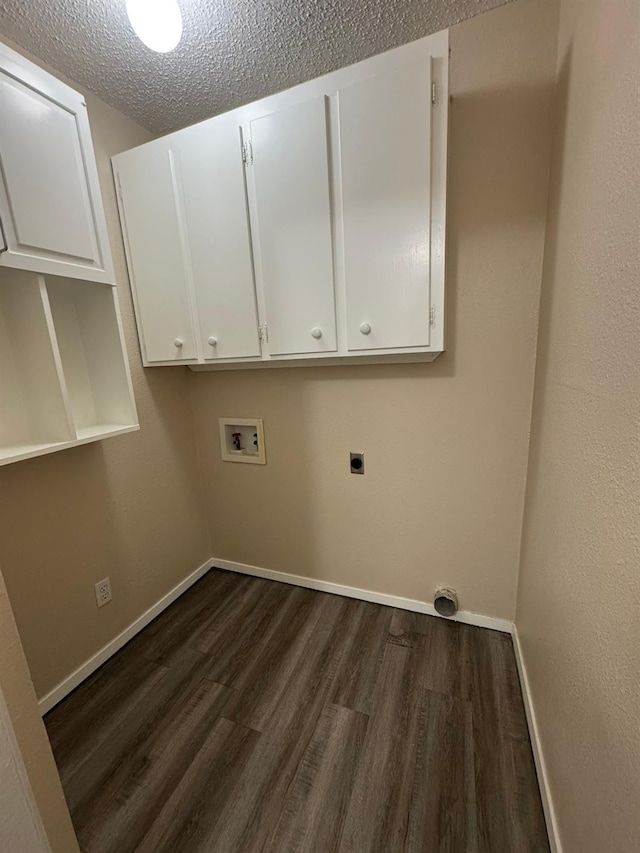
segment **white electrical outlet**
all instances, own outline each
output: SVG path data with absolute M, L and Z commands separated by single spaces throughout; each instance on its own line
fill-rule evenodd
M 113 599 L 111 591 L 110 578 L 106 577 L 95 584 L 95 593 L 97 606 L 101 607 Z

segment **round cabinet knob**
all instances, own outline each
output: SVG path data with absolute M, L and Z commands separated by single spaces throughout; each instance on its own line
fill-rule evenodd
M 207 340 L 208 344 L 212 347 L 216 346 L 218 342 L 216 337 L 212 336 L 210 336 Z
M 315 327 L 311 330 L 311 334 L 314 339 L 318 340 L 322 338 L 322 331 L 319 327 Z
M 183 347 L 184 342 L 181 338 L 177 338 L 175 339 L 174 340 L 174 346 L 179 349 Z
M 371 332 L 371 326 L 369 323 L 363 322 L 360 326 L 359 328 L 360 332 L 364 335 L 369 335 Z

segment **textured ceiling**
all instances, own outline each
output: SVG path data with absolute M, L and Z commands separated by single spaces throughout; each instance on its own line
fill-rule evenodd
M 175 52 L 157 55 L 143 46 L 131 30 L 125 11 L 125 0 L 0 0 L 0 31 L 57 70 L 67 75 L 152 131 L 164 134 L 436 31 L 508 1 L 504 0 L 291 0 L 179 0 L 184 19 L 184 37 Z

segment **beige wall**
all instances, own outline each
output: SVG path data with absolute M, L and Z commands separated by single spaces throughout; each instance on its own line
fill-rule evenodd
M 558 62 L 557 121 L 544 266 L 542 270 L 557 16 L 556 0 L 522 0 L 453 28 L 448 254 L 449 352 L 431 365 L 289 369 L 194 375 L 178 369 L 141 371 L 107 157 L 148 139 L 147 133 L 93 97 L 88 100 L 117 271 L 142 432 L 0 468 L 0 562 L 38 694 L 45 694 L 210 555 L 422 600 L 442 581 L 458 587 L 463 609 L 509 618 L 514 617 L 541 274 L 543 285 L 517 619 L 565 853 L 637 853 L 640 848 L 640 691 L 637 662 L 640 645 L 640 361 L 638 353 L 640 232 L 639 127 L 640 13 L 636 0 L 562 0 Z M 6 593 L 0 576 L 0 681 L 54 853 L 74 851 L 72 832 Z M 218 457 L 217 416 L 261 416 L 266 420 L 267 467 L 223 464 Z M 93 599 L 93 582 L 110 574 L 115 601 L 98 612 Z M 348 474 L 348 450 L 366 451 L 366 476 Z M 197 471 L 200 463 L 212 546 L 208 542 Z M 199 464 L 195 455 L 191 402 L 195 410 Z
M 142 371 L 109 161 L 111 155 L 146 141 L 150 134 L 91 95 L 87 101 L 113 253 L 141 428 L 138 432 L 0 468 L 0 569 L 3 573 L 38 696 L 43 696 L 206 560 L 210 551 L 198 480 L 192 416 L 185 369 Z M 111 577 L 113 601 L 98 611 L 95 602 L 93 583 L 105 576 Z
M 556 140 L 544 274 L 531 451 L 517 617 L 564 853 L 637 853 L 640 849 L 640 152 L 640 7 L 637 0 L 562 0 L 559 45 L 558 135 Z
M 214 557 L 427 601 L 441 581 L 457 587 L 463 609 L 511 619 L 514 615 L 534 364 L 549 160 L 551 104 L 555 69 L 557 9 L 554 1 L 521 0 L 452 29 L 448 251 L 448 352 L 429 365 L 280 369 L 192 375 L 191 385 Z M 217 433 L 218 416 L 264 417 L 268 465 L 264 467 L 221 463 Z M 366 452 L 366 476 L 352 476 L 348 468 L 349 450 Z

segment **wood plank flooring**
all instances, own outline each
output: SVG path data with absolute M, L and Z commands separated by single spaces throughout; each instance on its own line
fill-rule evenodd
M 511 641 L 500 633 L 373 604 L 214 569 L 44 718 L 82 850 L 88 853 L 445 853 L 550 853 Z

